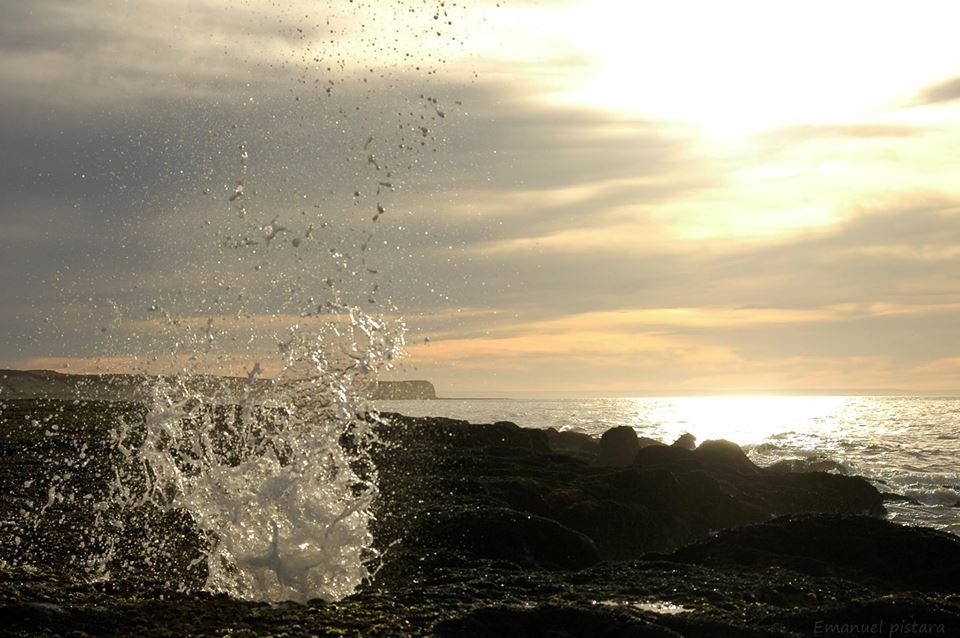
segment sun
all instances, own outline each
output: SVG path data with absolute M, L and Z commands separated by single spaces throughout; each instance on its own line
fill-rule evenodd
M 561 57 L 560 47 L 566 47 L 571 63 L 564 78 L 551 77 L 551 98 L 556 102 L 691 124 L 708 137 L 737 138 L 765 130 L 794 125 L 850 122 L 881 116 L 885 109 L 957 61 L 957 55 L 942 50 L 929 29 L 942 30 L 943 26 L 926 23 L 924 39 L 912 35 L 906 23 L 918 19 L 890 7 L 855 1 L 843 3 L 813 1 L 786 5 L 755 0 L 733 0 L 721 3 L 690 0 L 665 3 L 643 3 L 630 0 L 594 0 L 577 4 L 564 3 L 554 9 L 529 9 L 509 15 L 514 27 L 532 34 L 524 44 L 528 53 L 538 41 L 555 60 Z M 943 6 L 939 9 L 953 16 L 958 10 Z M 935 69 L 930 68 L 930 60 L 943 60 Z
M 711 136 L 732 137 L 802 121 L 821 121 L 849 116 L 861 100 L 844 86 L 850 83 L 842 69 L 850 55 L 838 56 L 829 29 L 815 27 L 809 13 L 791 13 L 769 3 L 638 3 L 606 1 L 605 17 L 592 12 L 595 28 L 582 30 L 580 43 L 595 61 L 594 73 L 565 97 L 573 101 L 616 110 L 690 122 Z

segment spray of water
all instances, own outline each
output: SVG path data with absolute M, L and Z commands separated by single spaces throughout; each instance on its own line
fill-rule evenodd
M 154 382 L 142 424 L 122 423 L 112 431 L 113 445 L 124 455 L 92 530 L 102 538 L 103 551 L 93 568 L 112 578 L 111 566 L 128 572 L 132 567 L 121 559 L 123 535 L 114 533 L 132 523 L 144 530 L 143 517 L 131 522 L 131 512 L 175 513 L 191 522 L 192 533 L 203 540 L 193 564 L 205 571 L 204 588 L 245 598 L 275 600 L 338 599 L 352 592 L 369 573 L 377 556 L 367 526 L 376 493 L 376 471 L 366 453 L 373 434 L 365 417 L 364 386 L 370 382 L 370 373 L 399 354 L 402 344 L 402 329 L 350 307 L 318 333 L 294 333 L 285 349 L 285 366 L 278 378 L 258 380 L 256 366 L 246 379 L 228 381 L 182 375 Z M 148 549 L 145 560 L 162 564 Z M 160 542 L 157 553 L 169 552 Z
M 17 546 L 4 560 L 15 565 L 57 564 L 96 579 L 130 579 L 182 590 L 199 588 L 257 600 L 338 599 L 352 592 L 375 568 L 377 556 L 368 527 L 378 479 L 368 453 L 375 436 L 365 415 L 371 383 L 403 353 L 404 323 L 382 284 L 374 248 L 385 225 L 397 223 L 392 200 L 436 149 L 437 131 L 448 112 L 439 98 L 400 90 L 381 65 L 379 80 L 390 91 L 371 101 L 372 64 L 354 65 L 364 46 L 427 69 L 438 64 L 434 43 L 448 14 L 443 3 L 389 9 L 390 15 L 423 26 L 397 22 L 393 34 L 426 33 L 424 61 L 415 60 L 413 40 L 393 36 L 394 47 L 383 47 L 384 10 L 361 2 L 350 8 L 365 15 L 310 18 L 310 28 L 288 33 L 301 69 L 295 84 L 295 103 L 253 118 L 237 108 L 233 126 L 211 123 L 199 141 L 212 149 L 195 174 L 200 198 L 171 202 L 154 230 L 169 277 L 155 286 L 119 287 L 118 296 L 99 305 L 109 316 L 95 319 L 104 334 L 103 368 L 120 359 L 132 367 L 126 376 L 105 378 L 77 387 L 73 399 L 48 404 L 48 416 L 22 424 L 25 437 L 43 438 L 36 450 L 42 466 L 24 486 L 19 520 L 8 535 Z M 379 31 L 355 38 L 357 25 L 372 25 Z M 338 35 L 354 38 L 339 52 L 334 43 Z M 304 168 L 319 159 L 328 175 Z M 263 172 L 268 155 L 279 172 Z M 302 131 L 292 144 L 285 126 Z M 312 29 L 317 43 L 301 42 Z

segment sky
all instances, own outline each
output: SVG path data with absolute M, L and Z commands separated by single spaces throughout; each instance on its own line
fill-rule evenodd
M 954 2 L 825 2 L 441 1 L 76 0 L 0 1 L 0 368 L 153 372 L 278 373 L 294 339 L 345 351 L 337 338 L 388 345 L 405 326 L 405 354 L 380 370 L 384 378 L 429 378 L 443 396 L 526 396 L 879 391 L 937 393 L 960 392 L 960 158 L 960 50 L 953 32 L 960 13 Z M 351 330 L 342 309 L 358 306 L 372 320 Z

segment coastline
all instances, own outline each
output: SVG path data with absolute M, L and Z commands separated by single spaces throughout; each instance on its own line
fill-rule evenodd
M 751 636 L 840 635 L 854 627 L 920 622 L 932 632 L 955 636 L 960 627 L 960 539 L 948 534 L 882 521 L 883 497 L 865 481 L 816 472 L 779 472 L 755 467 L 734 444 L 703 444 L 692 450 L 670 445 L 646 444 L 635 459 L 618 463 L 601 460 L 602 442 L 520 427 L 510 423 L 472 424 L 456 420 L 389 415 L 377 428 L 383 443 L 373 450 L 381 480 L 373 535 L 382 552 L 376 576 L 344 601 L 269 606 L 197 592 L 174 592 L 128 574 L 102 583 L 85 581 L 76 574 L 14 566 L 6 555 L 0 581 L 0 609 L 10 621 L 0 635 L 64 634 L 75 631 L 108 635 L 221 635 L 228 630 L 245 635 L 351 633 L 388 636 L 536 636 L 563 629 L 569 636 Z M 109 412 L 136 407 L 117 403 L 20 400 L 16 414 L 8 407 L 3 416 L 4 521 L 12 521 L 12 499 L 24 496 L 25 477 L 15 455 L 24 444 L 23 414 L 30 414 L 39 421 L 62 418 L 74 427 L 32 443 L 32 453 L 67 436 L 92 437 Z M 614 450 L 631 444 L 617 439 Z M 54 534 L 46 543 L 64 542 Z

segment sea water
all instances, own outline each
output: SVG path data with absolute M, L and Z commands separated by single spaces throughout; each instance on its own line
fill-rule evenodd
M 576 431 L 598 436 L 611 427 L 626 425 L 634 428 L 637 434 L 670 443 L 684 433 L 693 434 L 699 440 L 726 439 L 741 445 L 752 460 L 762 466 L 789 459 L 802 460 L 808 467 L 866 477 L 882 492 L 901 496 L 886 503 L 890 519 L 907 524 L 923 525 L 960 534 L 960 435 L 960 397 L 894 396 L 707 396 L 691 397 L 572 399 L 468 399 L 377 402 L 378 409 L 414 416 L 441 416 L 481 423 L 508 420 L 526 427 Z

